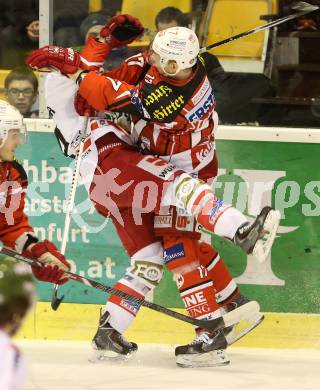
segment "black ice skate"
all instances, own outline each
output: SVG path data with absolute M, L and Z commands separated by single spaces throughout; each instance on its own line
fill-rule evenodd
M 92 342 L 92 346 L 95 352 L 94 357 L 91 361 L 102 360 L 123 360 L 131 356 L 135 352 L 137 351 L 138 347 L 136 343 L 126 341 L 122 335 L 109 324 L 110 313 L 106 311 L 103 314 L 102 310 L 100 314 L 99 326 L 97 331 L 94 337 Z
M 227 341 L 228 345 L 231 345 L 254 329 L 263 321 L 264 317 L 263 313 L 259 311 L 252 314 L 252 316 L 246 319 L 241 321 L 233 326 L 228 327 L 222 330 Z M 251 301 L 240 293 L 233 301 L 222 307 L 225 312 L 229 312 Z
M 228 356 L 226 355 L 225 350 L 228 344 L 222 331 L 218 331 L 211 333 L 204 329 L 199 328 L 196 330 L 197 336 L 190 344 L 176 347 L 175 352 L 176 360 L 176 364 L 181 367 L 208 367 L 226 365 L 230 363 Z
M 256 218 L 253 223 L 247 223 L 241 226 L 237 231 L 234 238 L 234 243 L 242 248 L 247 254 L 251 254 L 261 262 L 264 262 L 270 252 L 279 224 L 281 216 L 280 212 L 269 207 L 264 207 Z

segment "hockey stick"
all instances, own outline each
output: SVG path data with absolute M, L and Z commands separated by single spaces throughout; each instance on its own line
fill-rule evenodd
M 275 20 L 271 22 L 261 26 L 252 29 L 225 39 L 223 40 L 207 46 L 200 49 L 200 54 L 208 51 L 212 49 L 234 41 L 249 35 L 257 33 L 275 26 L 284 23 L 288 21 L 299 17 L 319 9 L 319 7 L 305 2 L 298 2 L 293 8 L 298 11 L 292 14 Z
M 67 204 L 67 208 L 65 218 L 64 229 L 62 241 L 60 251 L 61 254 L 65 255 L 66 246 L 69 230 L 74 203 L 76 190 L 78 183 L 80 169 L 81 159 L 83 151 L 84 146 L 85 134 L 88 122 L 88 116 L 85 116 L 81 138 L 79 146 L 76 157 L 76 163 L 72 178 L 71 187 Z M 51 306 L 52 310 L 57 310 L 64 298 L 64 294 L 59 299 L 58 295 L 58 291 L 59 285 L 55 284 L 52 291 Z
M 169 309 L 159 305 L 131 295 L 114 288 L 70 272 L 65 272 L 66 276 L 73 280 L 94 288 L 122 298 L 129 301 L 167 315 L 190 324 L 213 331 L 234 325 L 242 320 L 245 320 L 251 317 L 252 315 L 260 310 L 259 304 L 255 301 L 251 301 L 227 313 L 220 317 L 210 320 L 195 319 Z M 17 260 L 22 261 L 36 267 L 41 267 L 44 265 L 36 260 L 31 259 L 21 255 L 17 252 L 7 247 L 0 246 L 0 252 Z

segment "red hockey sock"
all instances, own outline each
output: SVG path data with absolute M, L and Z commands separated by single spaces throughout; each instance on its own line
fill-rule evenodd
M 199 251 L 199 256 L 200 264 L 206 268 L 209 276 L 213 282 L 213 286 L 215 293 L 216 300 L 219 305 L 224 305 L 232 301 L 240 292 L 238 287 L 224 263 L 220 257 L 218 252 L 210 245 L 204 242 L 200 244 Z
M 164 248 L 165 246 L 164 256 L 166 267 L 176 275 L 176 280 L 180 295 L 186 309 L 191 317 L 196 318 L 213 318 L 219 315 L 219 306 L 217 305 L 213 289 L 213 283 L 208 274 L 207 269 L 200 264 L 199 259 L 199 240 L 192 238 L 182 237 L 166 236 L 164 239 Z
M 180 295 L 186 309 L 191 317 L 196 318 L 214 318 L 220 315 L 219 306 L 216 301 L 213 291 L 213 283 L 209 276 L 205 267 L 199 266 L 197 269 L 183 275 L 179 275 L 176 280 Z

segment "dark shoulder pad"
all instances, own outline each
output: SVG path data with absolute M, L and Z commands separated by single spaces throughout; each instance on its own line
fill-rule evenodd
M 18 175 L 18 176 L 21 180 L 22 184 L 28 185 L 28 180 L 26 172 L 23 166 L 16 160 L 15 160 L 13 161 L 12 162 L 12 166 L 14 170 L 15 170 Z

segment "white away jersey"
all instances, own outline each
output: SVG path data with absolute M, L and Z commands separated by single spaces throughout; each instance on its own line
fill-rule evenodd
M 78 87 L 75 82 L 57 72 L 52 72 L 46 77 L 45 89 L 46 103 L 53 117 L 53 120 L 59 132 L 59 140 L 60 146 L 65 155 L 70 156 L 75 156 L 78 148 L 85 123 L 85 117 L 79 116 L 74 107 L 74 102 Z M 80 168 L 83 183 L 89 190 L 98 161 L 99 153 L 103 153 L 109 148 L 116 146 L 116 144 L 104 145 L 103 150 L 98 150 L 96 143 L 99 139 L 108 133 L 113 133 L 121 140 L 131 145 L 133 144 L 130 135 L 116 126 L 108 120 L 97 117 L 95 118 L 89 118 L 85 132 L 86 135 Z

